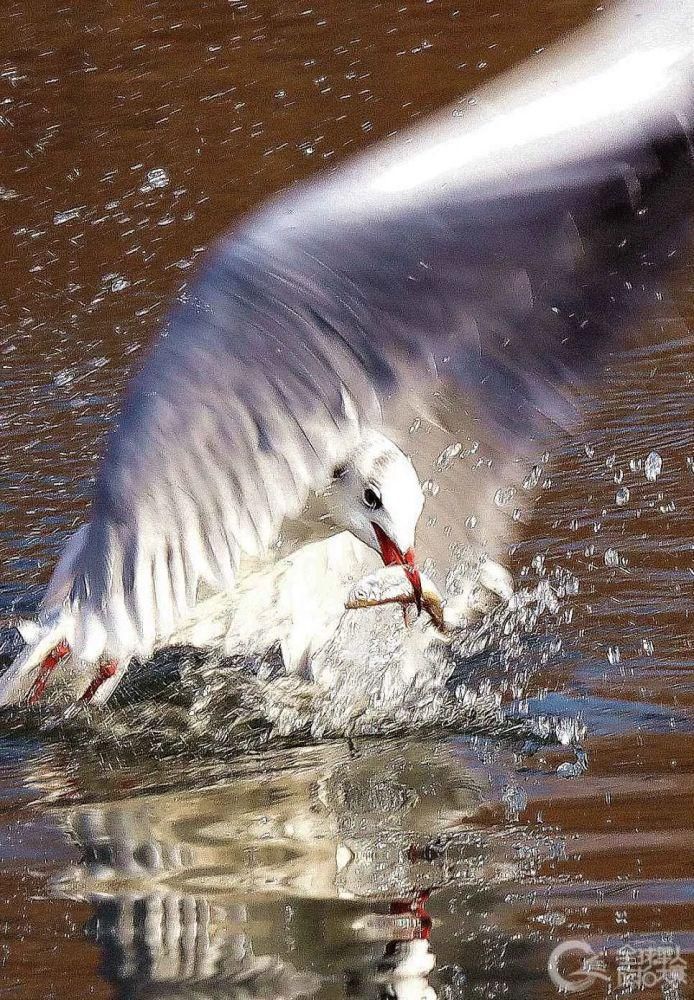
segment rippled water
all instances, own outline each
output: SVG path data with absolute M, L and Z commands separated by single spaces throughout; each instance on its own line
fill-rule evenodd
M 680 320 L 664 324 L 660 345 L 615 367 L 594 401 L 581 439 L 558 456 L 529 534 L 510 559 L 521 587 L 572 574 L 580 587 L 560 613 L 545 615 L 509 661 L 481 658 L 458 670 L 429 726 L 386 738 L 317 739 L 306 725 L 268 727 L 268 709 L 291 693 L 248 679 L 243 731 L 232 730 L 239 703 L 225 701 L 200 738 L 190 739 L 189 712 L 196 685 L 168 688 L 166 670 L 135 708 L 115 710 L 107 724 L 80 719 L 56 733 L 39 732 L 35 719 L 5 719 L 0 753 L 0 994 L 15 997 L 432 997 L 556 997 L 546 966 L 556 944 L 578 938 L 606 957 L 606 975 L 617 989 L 627 946 L 679 949 L 690 983 L 641 981 L 648 996 L 687 997 L 694 974 L 694 884 L 692 880 L 694 504 L 694 349 Z M 0 14 L 1 288 L 0 615 L 32 613 L 62 539 L 83 517 L 94 461 L 126 376 L 199 254 L 227 223 L 263 196 L 400 127 L 547 43 L 593 9 L 583 2 L 349 4 L 276 4 L 173 0 L 138 5 L 102 0 L 47 9 L 40 3 L 8 3 Z M 643 464 L 653 450 L 663 459 L 661 475 L 649 482 Z M 680 312 L 692 314 L 687 280 L 678 289 Z M 606 979 L 595 978 L 582 996 L 605 996 Z M 465 700 L 460 684 L 481 697 Z

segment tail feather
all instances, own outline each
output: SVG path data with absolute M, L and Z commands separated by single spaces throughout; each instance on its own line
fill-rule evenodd
M 86 524 L 81 527 L 68 539 L 63 548 L 58 562 L 55 567 L 41 603 L 41 609 L 49 612 L 63 606 L 69 597 L 73 587 L 75 576 L 75 566 L 86 544 L 89 526 Z

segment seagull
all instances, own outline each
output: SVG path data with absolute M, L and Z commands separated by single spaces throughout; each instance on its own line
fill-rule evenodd
M 391 565 L 403 566 L 419 603 L 422 589 L 413 540 L 424 500 L 412 461 L 389 432 L 389 413 L 427 411 L 437 426 L 449 427 L 451 412 L 464 411 L 503 469 L 580 418 L 578 387 L 595 373 L 648 309 L 658 309 L 665 276 L 682 254 L 693 209 L 694 5 L 691 0 L 637 0 L 613 5 L 585 30 L 412 129 L 268 201 L 221 240 L 159 333 L 144 367 L 129 387 L 98 474 L 89 520 L 67 543 L 49 584 L 32 642 L 0 679 L 0 704 L 38 699 L 56 667 L 72 656 L 95 667 L 82 699 L 106 698 L 135 656 L 143 658 L 167 642 L 205 589 L 232 591 L 245 560 L 267 559 L 292 521 L 309 524 L 303 543 L 340 529 L 349 532 Z

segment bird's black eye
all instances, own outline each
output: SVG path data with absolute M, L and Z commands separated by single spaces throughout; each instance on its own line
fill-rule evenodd
M 363 494 L 363 502 L 369 509 L 374 510 L 378 509 L 382 507 L 382 500 L 380 494 L 372 487 L 365 487 Z

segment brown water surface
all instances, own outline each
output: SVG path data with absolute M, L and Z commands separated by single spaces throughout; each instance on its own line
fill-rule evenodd
M 574 760 L 571 750 L 447 735 L 286 748 L 207 763 L 106 757 L 74 742 L 8 734 L 0 743 L 0 997 L 433 997 L 558 996 L 546 970 L 554 946 L 578 938 L 607 959 L 604 974 L 616 990 L 634 946 L 639 988 L 647 996 L 685 997 L 694 975 L 693 727 L 694 349 L 675 320 L 663 327 L 662 345 L 613 369 L 594 404 L 580 443 L 565 449 L 528 538 L 512 557 L 520 579 L 568 567 L 581 580 L 571 622 L 558 627 L 532 674 L 530 711 L 583 716 L 588 770 L 566 779 L 556 768 Z M 583 0 L 339 2 L 276 3 L 227 0 L 10 1 L 0 11 L 0 614 L 33 611 L 63 537 L 82 519 L 97 455 L 125 379 L 205 247 L 229 224 L 266 195 L 330 165 L 472 88 L 587 18 L 596 5 Z M 647 946 L 670 949 L 689 965 L 689 984 L 667 980 Z M 648 483 L 642 464 L 652 449 L 663 458 L 662 476 Z M 609 983 L 597 976 L 581 995 L 605 996 Z M 679 290 L 681 311 L 692 312 L 686 279 Z M 619 507 L 615 493 L 626 485 L 630 499 Z M 564 971 L 578 968 L 576 954 L 563 960 Z

